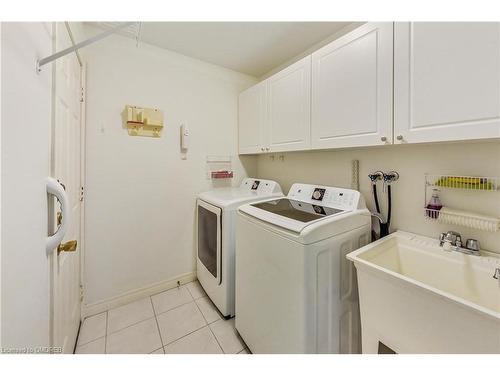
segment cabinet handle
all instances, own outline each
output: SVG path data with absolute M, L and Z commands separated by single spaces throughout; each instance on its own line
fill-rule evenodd
M 403 140 L 403 136 L 402 135 L 398 135 L 396 138 L 397 140 L 402 141 Z
M 382 135 L 381 140 L 382 142 L 386 142 L 387 141 L 387 137 L 383 136 Z

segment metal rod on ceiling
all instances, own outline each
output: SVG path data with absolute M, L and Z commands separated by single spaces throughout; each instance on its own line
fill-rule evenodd
M 126 27 L 133 25 L 136 22 L 124 22 L 113 28 L 90 38 L 75 45 L 58 52 L 42 59 L 37 60 L 37 71 L 39 72 L 41 71 L 41 67 L 66 55 L 100 40 Z

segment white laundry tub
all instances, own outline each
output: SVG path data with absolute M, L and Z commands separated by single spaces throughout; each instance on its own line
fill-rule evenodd
M 346 255 L 348 259 L 354 262 L 357 272 L 359 292 L 362 334 L 362 353 L 377 353 L 379 349 L 379 341 L 397 353 L 500 353 L 500 281 L 493 278 L 495 268 L 500 266 L 500 257 L 491 253 L 482 252 L 483 256 L 475 256 L 443 250 L 439 245 L 439 241 L 409 233 L 399 231 Z

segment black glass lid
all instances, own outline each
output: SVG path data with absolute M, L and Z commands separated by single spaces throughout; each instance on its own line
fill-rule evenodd
M 312 204 L 293 200 L 285 198 L 281 198 L 276 200 L 252 204 L 254 207 L 276 214 L 292 219 L 303 222 L 308 222 L 332 215 L 342 212 L 342 210 Z

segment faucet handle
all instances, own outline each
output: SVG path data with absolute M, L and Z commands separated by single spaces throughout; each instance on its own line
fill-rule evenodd
M 473 251 L 479 251 L 480 249 L 480 243 L 478 240 L 474 239 L 468 239 L 466 242 L 466 248 Z

